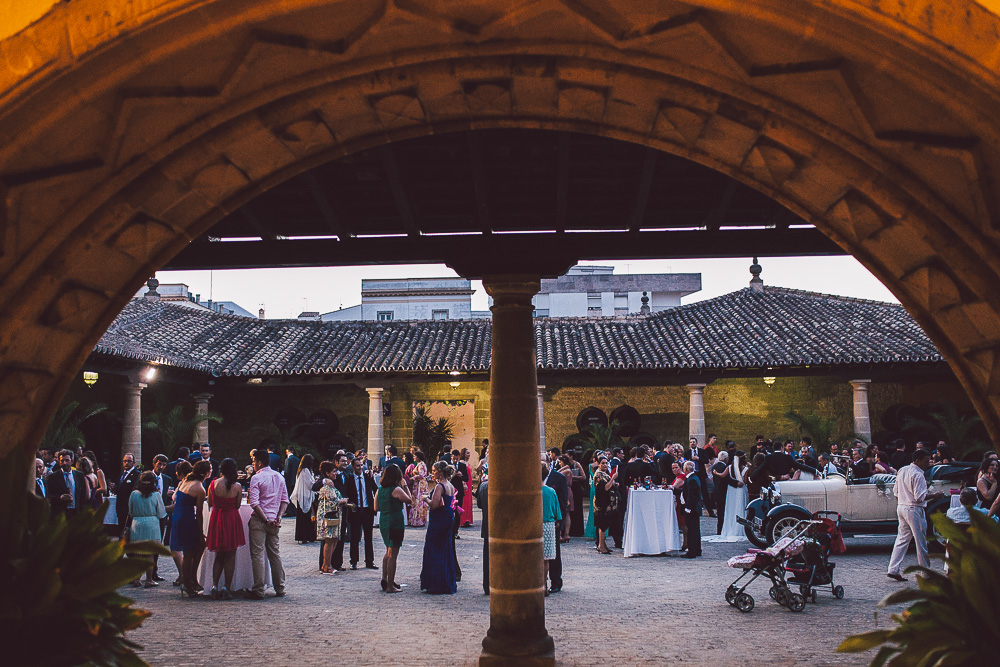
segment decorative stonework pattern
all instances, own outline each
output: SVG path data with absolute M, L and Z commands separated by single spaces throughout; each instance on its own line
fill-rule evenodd
M 952 364 L 993 433 L 1000 434 L 1000 377 L 990 356 L 1000 343 L 995 325 L 1000 308 L 997 206 L 998 140 L 995 17 L 974 3 L 954 0 L 931 23 L 921 2 L 892 14 L 869 2 L 700 1 L 651 3 L 598 0 L 451 3 L 431 0 L 333 2 L 242 0 L 122 3 L 60 3 L 35 25 L 0 42 L 0 136 L 9 137 L 0 150 L 0 385 L 16 367 L 46 368 L 42 399 L 0 430 L 0 442 L 34 441 L 68 380 L 113 313 L 157 266 L 257 192 L 325 160 L 396 139 L 459 128 L 508 126 L 570 129 L 629 140 L 694 159 L 753 186 L 820 227 L 892 288 Z M 58 347 L 44 353 L 28 341 L 48 338 Z M 107 297 L 68 296 L 78 288 Z

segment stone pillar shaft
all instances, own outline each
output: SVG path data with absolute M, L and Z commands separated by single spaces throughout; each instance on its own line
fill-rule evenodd
M 368 457 L 373 466 L 377 464 L 384 451 L 383 399 L 384 388 L 366 388 L 369 395 L 369 411 L 367 447 Z
M 540 452 L 545 453 L 547 449 L 545 423 L 544 398 L 545 385 L 539 385 L 537 388 L 537 401 L 538 405 L 537 409 L 538 413 L 539 430 Z
M 867 442 L 871 443 L 871 427 L 869 405 L 869 387 L 871 383 L 871 379 L 859 379 L 850 381 L 853 389 L 853 400 L 854 430 L 856 435 L 864 438 Z
M 137 465 L 141 463 L 141 391 L 148 386 L 144 383 L 135 382 L 125 386 L 125 402 L 123 414 L 122 449 L 122 456 L 128 453 L 132 454 Z
M 192 444 L 197 446 L 203 443 L 210 443 L 209 436 L 209 422 L 205 420 L 203 421 L 198 421 L 194 431 Z M 210 393 L 202 393 L 194 396 L 195 404 L 195 412 L 196 416 L 204 416 L 208 414 L 208 404 L 213 395 Z
M 490 480 L 489 487 L 490 627 L 483 643 L 480 665 L 554 665 L 554 644 L 545 627 L 541 494 L 541 472 L 539 460 L 538 394 L 531 298 L 540 288 L 539 278 L 522 276 L 499 276 L 484 278 L 484 288 L 493 299 L 490 401 Z
M 704 394 L 705 384 L 688 384 L 687 388 L 689 392 L 689 437 L 697 438 L 699 446 L 705 445 L 705 433 Z

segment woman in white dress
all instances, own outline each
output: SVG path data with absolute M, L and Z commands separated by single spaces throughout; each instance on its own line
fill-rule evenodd
M 721 532 L 717 540 L 729 542 L 747 540 L 744 527 L 737 522 L 737 517 L 745 517 L 748 500 L 748 493 L 744 481 L 747 468 L 745 454 L 739 450 L 735 450 L 729 469 L 730 484 L 727 490 L 724 521 Z

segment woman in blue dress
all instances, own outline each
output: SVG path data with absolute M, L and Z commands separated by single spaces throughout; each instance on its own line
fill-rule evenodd
M 436 484 L 428 498 L 429 511 L 420 581 L 420 589 L 433 594 L 453 594 L 457 591 L 453 538 L 453 528 L 454 514 L 452 506 L 455 490 L 449 481 L 455 470 L 444 461 L 439 461 L 433 465 L 433 474 Z
M 200 587 L 197 580 L 197 572 L 205 545 L 203 508 L 206 497 L 203 481 L 211 472 L 211 464 L 207 461 L 198 461 L 183 481 L 179 483 L 175 493 L 171 532 L 170 550 L 176 552 L 183 552 L 182 563 L 182 596 L 194 597 L 198 596 Z

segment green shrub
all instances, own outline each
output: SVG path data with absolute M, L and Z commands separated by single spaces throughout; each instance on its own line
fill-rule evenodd
M 157 542 L 126 543 L 108 538 L 103 532 L 103 519 L 108 503 L 96 511 L 85 507 L 70 519 L 50 511 L 48 503 L 26 490 L 29 458 L 19 448 L 0 463 L 0 583 L 0 638 L 5 664 L 28 665 L 145 665 L 133 650 L 141 647 L 125 638 L 124 633 L 139 626 L 150 612 L 132 607 L 133 600 L 118 594 L 118 589 L 143 574 L 152 564 L 147 558 L 128 558 L 124 556 L 169 555 L 169 551 Z
M 932 520 L 939 533 L 948 540 L 949 575 L 918 566 L 908 568 L 906 572 L 916 572 L 918 587 L 899 590 L 882 599 L 878 607 L 896 604 L 914 603 L 902 613 L 891 615 L 898 627 L 850 636 L 838 647 L 837 652 L 862 652 L 881 646 L 871 662 L 871 666 L 910 667 L 937 667 L 993 664 L 1000 641 L 1000 525 L 975 510 L 970 516 L 971 524 L 966 530 L 941 514 L 932 515 Z

